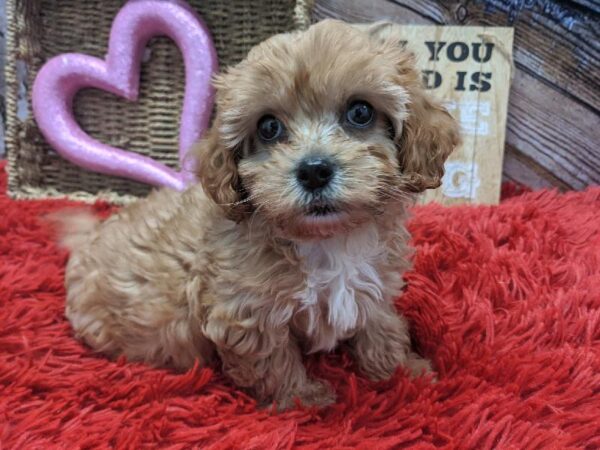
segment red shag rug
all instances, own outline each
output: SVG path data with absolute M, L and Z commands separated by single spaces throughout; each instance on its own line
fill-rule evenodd
M 217 370 L 196 368 L 183 375 L 97 356 L 73 339 L 64 315 L 63 270 L 67 255 L 56 247 L 39 216 L 71 204 L 66 201 L 12 201 L 0 195 L 0 449 L 88 448 L 92 447 L 141 448 L 145 447 L 226 449 L 335 448 L 395 449 L 400 448 L 543 449 L 600 448 L 600 187 L 585 192 L 562 195 L 552 192 L 528 193 L 512 197 L 497 207 L 442 207 L 433 205 L 417 208 L 411 226 L 417 251 L 414 271 L 407 274 L 408 288 L 397 304 L 410 321 L 417 347 L 434 362 L 440 380 L 434 385 L 425 379 L 409 380 L 401 370 L 389 382 L 371 383 L 356 373 L 349 357 L 342 353 L 314 357 L 307 362 L 312 373 L 330 381 L 337 391 L 338 403 L 324 410 L 298 409 L 279 414 L 257 409 L 253 400 L 228 383 Z M 109 213 L 108 205 L 96 205 L 98 213 Z M 5 192 L 5 178 L 2 174 L 0 192 Z

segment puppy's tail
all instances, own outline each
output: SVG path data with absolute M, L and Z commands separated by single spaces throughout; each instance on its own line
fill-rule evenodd
M 87 242 L 91 234 L 97 227 L 101 220 L 88 209 L 70 209 L 48 214 L 45 218 L 56 234 L 60 245 L 72 251 L 80 247 Z

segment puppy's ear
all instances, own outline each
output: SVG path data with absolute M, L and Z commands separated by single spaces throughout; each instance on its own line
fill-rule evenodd
M 440 103 L 429 96 L 423 88 L 422 78 L 415 65 L 416 59 L 412 53 L 404 48 L 404 41 L 399 29 L 399 25 L 387 22 L 379 22 L 371 24 L 354 25 L 371 36 L 379 45 L 382 53 L 394 61 L 396 68 L 394 84 L 400 88 L 398 97 L 405 96 L 407 100 L 406 108 L 397 112 L 397 117 L 391 117 L 396 133 L 395 140 L 398 150 L 398 158 L 403 181 L 406 189 L 416 192 L 439 187 L 444 173 L 444 162 L 461 140 L 458 124 Z
M 205 136 L 195 147 L 193 151 L 196 158 L 196 174 L 206 194 L 218 205 L 223 209 L 229 219 L 239 222 L 243 220 L 247 207 L 241 202 L 243 189 L 239 178 L 236 157 L 234 151 L 222 144 L 219 135 L 218 125 L 215 123 Z
M 445 108 L 428 96 L 421 87 L 416 87 L 410 94 L 411 102 L 408 106 L 408 116 L 404 123 L 400 136 L 396 138 L 400 168 L 406 188 L 414 192 L 418 192 L 439 187 L 444 173 L 444 164 L 447 158 L 461 141 L 458 124 Z

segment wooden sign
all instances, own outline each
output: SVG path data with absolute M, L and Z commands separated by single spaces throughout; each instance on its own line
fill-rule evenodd
M 418 67 L 422 70 L 425 86 L 434 97 L 440 100 L 461 125 L 463 143 L 446 162 L 446 172 L 441 188 L 425 192 L 420 202 L 436 201 L 447 205 L 471 203 L 494 204 L 499 202 L 501 182 L 508 100 L 512 66 L 513 29 L 505 27 L 412 26 L 399 26 L 399 31 L 408 48 L 416 54 Z

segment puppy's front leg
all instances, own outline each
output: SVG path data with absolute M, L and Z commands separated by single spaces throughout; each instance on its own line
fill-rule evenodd
M 211 333 L 222 361 L 224 370 L 236 385 L 247 388 L 263 405 L 274 401 L 280 410 L 294 406 L 294 399 L 298 398 L 304 405 L 316 405 L 323 406 L 333 402 L 335 397 L 329 386 L 325 383 L 309 379 L 303 364 L 300 350 L 294 339 L 290 337 L 287 329 L 261 330 L 229 324 L 224 328 L 222 323 L 211 323 L 207 328 Z
M 390 378 L 399 366 L 407 367 L 415 377 L 431 370 L 430 362 L 411 352 L 408 326 L 405 319 L 397 314 L 391 305 L 385 305 L 373 312 L 368 319 L 365 327 L 357 332 L 352 341 L 352 349 L 358 364 L 362 371 L 370 378 L 374 380 L 382 380 Z

